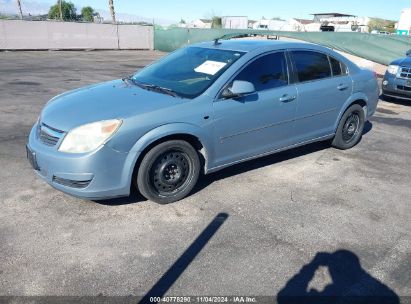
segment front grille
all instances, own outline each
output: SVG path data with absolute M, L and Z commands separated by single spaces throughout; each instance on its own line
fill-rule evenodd
M 85 188 L 90 184 L 91 180 L 79 181 L 75 180 L 71 180 L 62 178 L 55 176 L 53 176 L 53 182 L 54 182 L 61 185 L 69 187 L 74 188 L 80 189 Z
M 411 91 L 411 87 L 398 85 L 397 88 L 399 90 L 410 92 Z
M 55 146 L 58 142 L 62 136 L 64 132 L 60 130 L 51 127 L 43 123 L 41 123 L 39 127 L 38 133 L 40 141 L 46 145 L 51 146 Z
M 57 143 L 59 139 L 58 137 L 50 136 L 52 135 L 48 134 L 42 130 L 40 130 L 40 140 L 45 144 L 51 146 L 55 146 Z
M 411 67 L 400 67 L 400 69 L 398 75 L 399 78 L 411 79 Z

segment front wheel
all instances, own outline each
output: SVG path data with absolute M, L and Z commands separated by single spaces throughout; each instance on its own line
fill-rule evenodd
M 354 104 L 348 108 L 342 117 L 340 121 L 334 138 L 332 142 L 332 146 L 339 149 L 348 149 L 356 145 L 360 141 L 364 127 L 365 120 L 365 116 L 363 108 L 359 104 Z
M 157 203 L 166 204 L 180 200 L 188 195 L 195 185 L 198 179 L 200 171 L 200 160 L 197 152 L 188 142 L 180 140 L 173 140 L 161 143 L 150 150 L 144 157 L 139 167 L 137 177 L 137 186 L 143 196 Z

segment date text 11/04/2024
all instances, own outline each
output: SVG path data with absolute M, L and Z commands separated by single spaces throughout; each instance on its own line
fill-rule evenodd
M 182 296 L 168 296 L 164 297 L 150 297 L 150 303 L 256 303 L 258 302 L 255 297 L 243 296 L 198 296 L 193 297 L 187 296 L 188 297 Z

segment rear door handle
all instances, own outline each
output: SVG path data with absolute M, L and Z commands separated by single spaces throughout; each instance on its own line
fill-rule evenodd
M 345 90 L 348 89 L 348 85 L 343 84 L 339 84 L 341 85 L 337 86 L 337 89 L 343 91 L 341 90 Z
M 292 101 L 296 99 L 296 96 L 291 96 L 287 94 L 286 94 L 281 97 L 279 99 L 280 102 L 288 102 Z

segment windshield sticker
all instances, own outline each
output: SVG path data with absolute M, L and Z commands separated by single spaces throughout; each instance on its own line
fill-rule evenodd
M 208 60 L 193 70 L 195 71 L 195 72 L 208 74 L 210 75 L 214 75 L 222 69 L 227 63 Z

